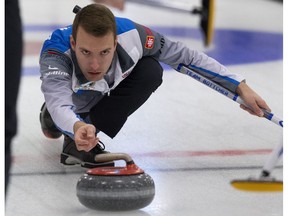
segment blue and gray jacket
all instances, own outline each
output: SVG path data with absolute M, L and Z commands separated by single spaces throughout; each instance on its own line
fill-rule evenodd
M 45 42 L 41 51 L 40 62 L 40 70 L 42 83 L 41 88 L 44 95 L 47 106 L 53 120 L 60 130 L 73 138 L 73 127 L 76 121 L 85 121 L 79 117 L 79 114 L 87 112 L 107 93 L 113 90 L 123 80 L 127 77 L 141 58 L 145 56 L 150 56 L 161 62 L 165 63 L 176 70 L 180 64 L 191 66 L 204 76 L 234 92 L 239 84 L 244 79 L 239 74 L 232 73 L 225 67 L 213 59 L 201 52 L 190 49 L 180 42 L 173 42 L 163 35 L 146 27 L 124 18 L 116 18 L 117 30 L 117 48 L 111 66 L 109 70 L 103 79 L 93 83 L 86 80 L 79 67 L 74 53 L 71 48 L 70 43 L 70 36 L 72 33 L 72 26 L 69 26 L 55 30 Z

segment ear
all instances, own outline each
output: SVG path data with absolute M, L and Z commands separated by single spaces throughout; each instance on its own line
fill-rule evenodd
M 73 37 L 74 36 L 70 35 L 70 44 L 73 51 L 75 51 L 76 42 Z
M 118 41 L 118 37 L 117 35 L 114 43 L 115 47 L 116 48 Z

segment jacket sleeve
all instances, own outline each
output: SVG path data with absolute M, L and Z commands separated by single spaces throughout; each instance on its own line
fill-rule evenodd
M 41 89 L 44 95 L 47 108 L 54 122 L 59 129 L 64 133 L 68 135 L 72 138 L 74 137 L 73 127 L 75 122 L 81 120 L 79 116 L 74 112 L 74 108 L 72 97 L 73 92 L 71 88 L 71 78 L 73 70 L 73 65 L 69 57 L 64 54 L 51 50 L 43 52 L 40 58 L 40 70 L 42 83 L 41 85 Z
M 214 59 L 199 51 L 191 49 L 184 45 L 184 43 L 170 40 L 169 38 L 157 32 L 152 30 L 147 27 L 135 23 L 136 29 L 138 30 L 143 49 L 143 56 L 151 56 L 160 61 L 170 66 L 176 70 L 178 70 L 179 65 L 185 65 L 198 73 L 211 80 L 228 89 L 233 92 L 235 92 L 237 87 L 244 78 L 239 74 L 234 73 L 230 72 L 227 68 Z

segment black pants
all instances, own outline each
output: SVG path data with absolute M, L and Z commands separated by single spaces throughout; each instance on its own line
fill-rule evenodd
M 20 15 L 19 11 L 18 0 L 5 0 L 5 195 L 9 179 L 9 173 L 11 161 L 11 142 L 17 131 L 16 103 L 17 99 L 20 80 L 21 72 L 22 48 L 22 32 Z
M 89 116 L 91 120 L 93 125 L 99 130 L 103 132 L 112 138 L 118 133 L 130 115 L 139 108 L 162 83 L 163 70 L 160 64 L 154 59 L 150 57 L 145 57 L 140 60 L 135 67 L 129 76 L 118 85 L 115 89 L 110 92 L 110 95 L 106 95 L 90 110 Z

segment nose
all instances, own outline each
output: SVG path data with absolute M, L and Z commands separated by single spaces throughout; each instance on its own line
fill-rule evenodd
M 97 70 L 98 69 L 100 64 L 99 65 L 99 61 L 97 57 L 92 57 L 90 62 L 90 66 L 93 70 Z

